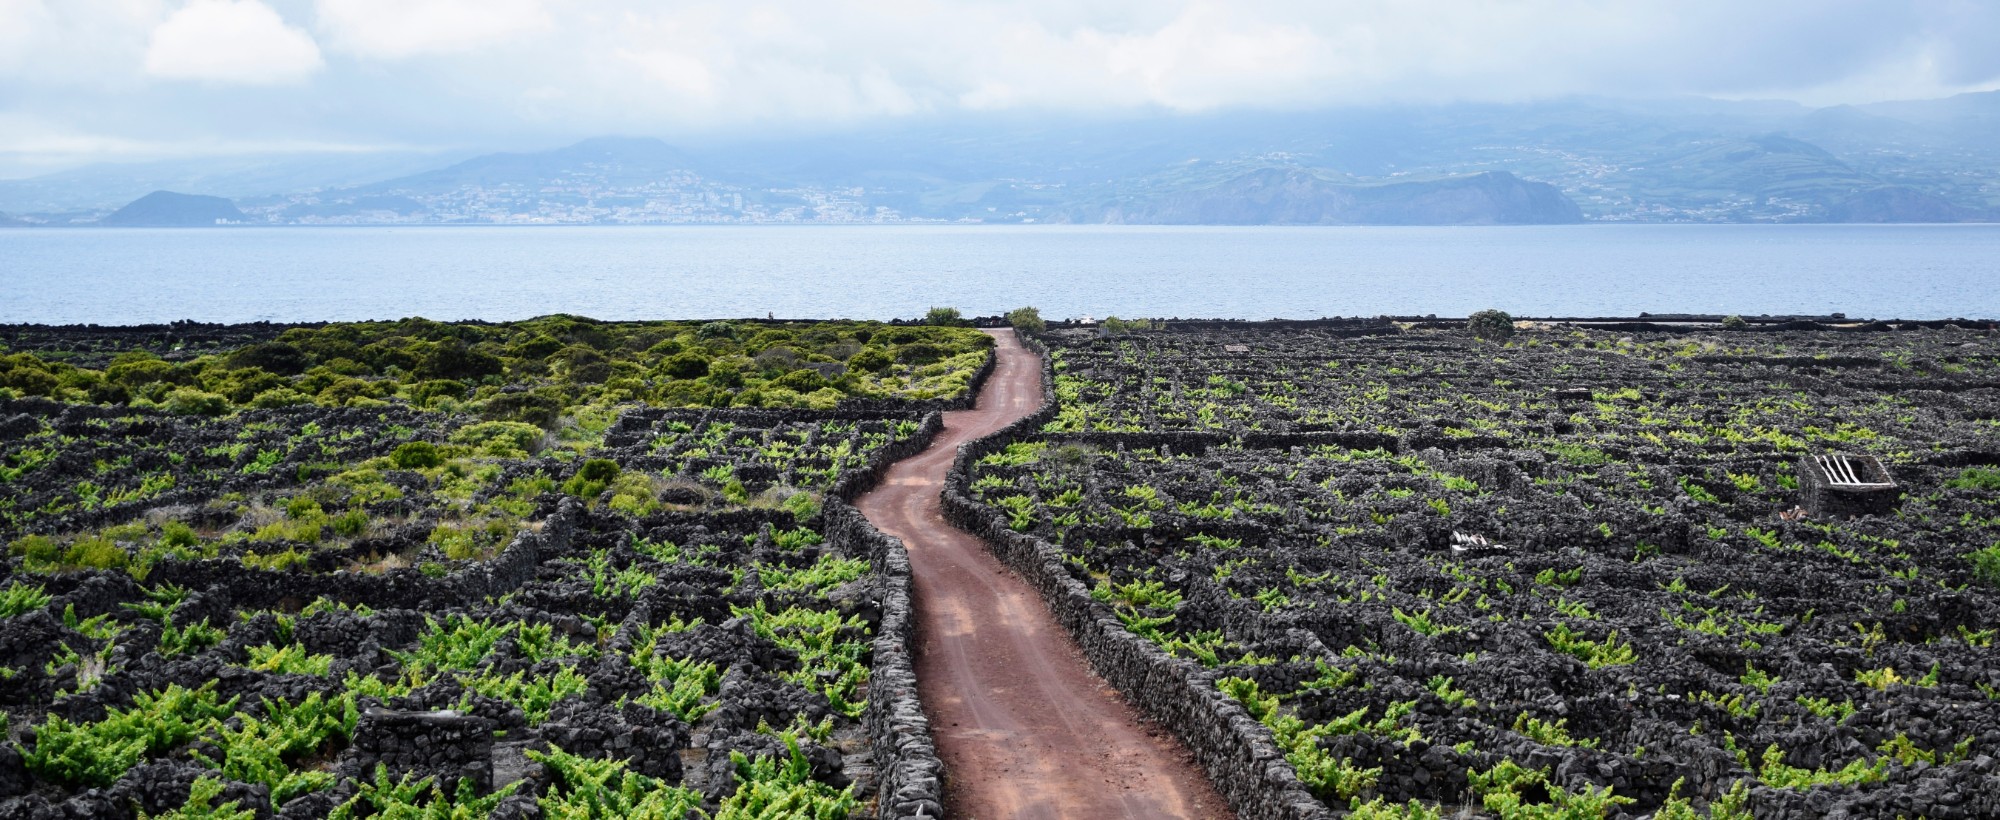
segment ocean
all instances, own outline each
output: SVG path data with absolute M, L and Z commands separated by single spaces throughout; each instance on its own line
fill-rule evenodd
M 429 318 L 506 320 L 562 312 L 607 319 L 761 317 L 883 319 L 920 316 L 931 306 L 954 306 L 970 317 L 1033 304 L 1048 318 L 1121 316 L 1248 319 L 1429 314 L 1453 317 L 1492 306 L 1521 316 L 1601 316 L 1652 313 L 1824 314 L 1911 319 L 2000 316 L 2000 225 L 1589 225 L 1521 227 L 793 226 L 220 228 L 212 229 L 0 229 L 0 322 L 128 324 L 186 319 L 216 322 Z

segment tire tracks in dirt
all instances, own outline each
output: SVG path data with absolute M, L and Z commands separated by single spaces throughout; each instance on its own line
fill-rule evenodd
M 878 486 L 855 501 L 862 513 L 881 530 L 904 541 L 912 567 L 917 624 L 916 670 L 920 692 L 948 778 L 947 810 L 957 820 L 1054 820 L 1068 818 L 1227 818 L 1232 813 L 1188 753 L 1166 730 L 1147 722 L 1093 671 L 1031 587 L 996 560 L 981 539 L 952 527 L 942 516 L 939 495 L 959 444 L 994 431 L 1033 412 L 1041 404 L 1041 361 L 1007 330 L 995 331 L 997 361 L 972 410 L 945 413 L 945 428 L 924 452 L 892 465 Z

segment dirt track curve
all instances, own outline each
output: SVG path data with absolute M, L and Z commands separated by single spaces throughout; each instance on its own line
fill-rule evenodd
M 921 694 L 949 780 L 947 809 L 958 820 L 1070 818 L 1228 818 L 1231 812 L 1183 747 L 1165 731 L 1146 722 L 1093 672 L 1031 587 L 998 562 L 980 540 L 949 525 L 941 515 L 939 492 L 959 444 L 998 429 L 1034 411 L 1041 402 L 1041 362 L 1008 331 L 996 331 L 998 361 L 973 410 L 946 413 L 944 429 L 925 452 L 893 465 L 877 488 L 858 499 L 857 506 L 879 529 L 904 541 L 912 563 L 919 642 L 915 665 Z

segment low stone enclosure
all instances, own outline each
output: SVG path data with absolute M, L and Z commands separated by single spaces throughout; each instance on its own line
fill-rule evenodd
M 901 544 L 879 533 L 848 504 L 891 464 L 924 448 L 941 427 L 941 410 L 967 407 L 993 363 L 921 375 L 969 385 L 955 398 L 849 400 L 834 409 L 662 408 L 592 399 L 591 388 L 537 387 L 574 400 L 548 427 L 488 418 L 449 402 L 421 409 L 410 401 L 231 409 L 213 414 L 0 393 L 0 508 L 8 550 L 0 572 L 0 818 L 433 816 L 562 817 L 941 816 L 943 781 L 910 664 L 910 566 Z M 211 362 L 269 334 L 250 327 L 222 333 Z M 93 333 L 87 355 L 113 361 L 121 335 Z M 131 342 L 176 347 L 168 328 Z
M 1604 331 L 1554 327 L 1485 343 L 1449 327 L 1427 330 L 1358 322 L 1354 326 L 1174 328 L 1106 337 L 1063 329 L 1038 340 L 1049 362 L 1047 404 L 1031 418 L 961 449 L 944 494 L 947 516 L 985 539 L 1036 587 L 1103 676 L 1188 745 L 1243 818 L 1366 816 L 1659 817 L 1990 816 L 2000 812 L 2000 667 L 1992 662 L 2000 615 L 2000 338 L 1951 328 L 1724 332 L 1668 326 Z

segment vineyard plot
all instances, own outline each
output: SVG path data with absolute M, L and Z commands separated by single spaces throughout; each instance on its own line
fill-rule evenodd
M 1520 333 L 1505 345 L 1429 330 L 1350 339 L 1307 329 L 1049 334 L 1057 403 L 1041 429 L 989 447 L 971 464 L 962 489 L 1000 526 L 1048 543 L 1105 614 L 1195 669 L 1264 725 L 1300 779 L 1325 806 L 1407 816 L 1451 815 L 1465 805 L 1504 816 L 1822 815 L 1837 808 L 1867 816 L 1977 817 L 1999 811 L 2000 669 L 1993 662 L 2000 607 L 2000 341 L 1956 331 L 1617 334 L 1560 328 Z M 1879 458 L 1902 489 L 1890 510 L 1851 517 L 1809 514 L 1800 484 L 1801 460 L 1829 452 Z
M 0 747 L 0 817 L 267 816 L 830 817 L 873 813 L 885 766 L 869 721 L 886 589 L 881 541 L 853 535 L 840 494 L 935 431 L 937 405 L 977 381 L 985 337 L 973 331 L 838 323 L 748 331 L 721 324 L 538 322 L 504 326 L 416 323 L 219 332 L 185 356 L 170 334 L 69 338 L 57 329 L 8 329 L 9 338 L 46 344 L 8 357 L 0 411 L 0 512 L 9 552 L 0 573 L 0 697 L 9 737 Z M 420 358 L 458 343 L 499 370 L 451 389 L 408 377 L 424 365 L 317 364 L 319 352 L 401 346 Z M 278 378 L 298 387 L 322 367 L 348 368 L 359 392 L 237 403 L 223 387 L 264 366 L 305 372 Z M 813 359 L 862 356 L 876 342 L 929 348 L 846 380 Z M 156 399 L 108 392 L 134 361 L 178 376 Z M 689 357 L 745 365 L 726 379 L 695 373 Z M 819 410 L 797 388 L 813 386 L 847 404 Z M 175 391 L 209 393 L 200 406 L 174 402 Z M 272 364 L 281 344 L 307 361 Z M 50 385 L 22 373 L 56 373 Z

